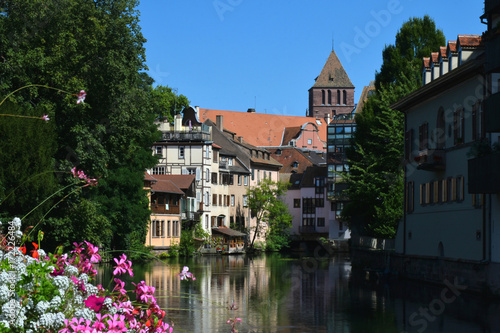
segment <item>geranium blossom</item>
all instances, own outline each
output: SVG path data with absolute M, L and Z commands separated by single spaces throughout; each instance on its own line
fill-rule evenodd
M 177 275 L 180 277 L 180 280 L 185 280 L 191 278 L 193 281 L 196 280 L 196 279 L 192 273 L 190 271 L 189 273 L 189 268 L 188 266 L 184 266 L 182 272 Z
M 120 256 L 120 260 L 114 258 L 115 263 L 116 261 L 117 266 L 115 266 L 115 268 L 113 272 L 113 275 L 120 275 L 124 273 L 129 273 L 131 277 L 133 276 L 133 272 L 131 268 L 131 261 L 126 259 L 128 258 L 125 256 L 127 255 L 123 254 Z
M 44 115 L 40 118 L 43 120 L 48 121 L 51 119 L 47 116 L 49 115 Z
M 81 90 L 78 95 L 77 104 L 84 103 L 86 96 L 86 92 L 83 90 Z

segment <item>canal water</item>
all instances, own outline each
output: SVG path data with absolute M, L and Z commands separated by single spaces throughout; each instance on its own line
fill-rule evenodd
M 133 281 L 145 280 L 147 284 L 155 287 L 158 303 L 167 313 L 168 321 L 174 323 L 174 332 L 231 332 L 231 325 L 227 323 L 230 318 L 242 318 L 235 327 L 241 332 L 417 332 L 500 332 L 500 305 L 498 301 L 489 301 L 468 293 L 455 281 L 447 281 L 447 286 L 435 286 L 392 278 L 376 279 L 365 272 L 353 272 L 348 256 L 323 257 L 319 255 L 307 257 L 277 254 L 252 257 L 243 255 L 225 256 L 201 256 L 187 259 L 181 258 L 164 262 L 154 262 L 141 266 L 135 265 Z M 178 274 L 186 264 L 196 277 L 196 281 L 179 281 Z M 229 309 L 234 302 L 235 309 Z

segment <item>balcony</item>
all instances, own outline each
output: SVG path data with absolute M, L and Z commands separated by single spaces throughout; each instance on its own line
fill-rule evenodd
M 222 169 L 227 169 L 227 165 L 228 165 L 227 161 L 220 161 L 219 164 L 219 168 Z
M 486 132 L 500 132 L 500 91 L 490 96 L 486 99 L 484 103 L 485 111 L 485 128 Z
M 315 226 L 300 226 L 299 228 L 299 232 L 302 233 L 316 233 L 319 231 L 317 231 Z
M 496 153 L 491 154 L 468 160 L 468 193 L 495 193 L 500 192 L 500 172 L 498 171 L 500 166 L 500 154 Z
M 446 164 L 446 157 L 444 149 L 427 149 L 418 152 L 418 155 L 413 158 L 417 164 L 417 169 L 429 171 L 440 171 L 445 170 Z
M 211 136 L 209 131 L 198 130 L 194 130 L 190 132 L 186 131 L 171 131 L 162 133 L 162 140 L 167 141 L 211 141 Z

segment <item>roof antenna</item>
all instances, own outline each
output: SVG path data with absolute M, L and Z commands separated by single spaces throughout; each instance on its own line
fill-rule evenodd
M 332 31 L 332 51 L 334 51 L 334 34 Z

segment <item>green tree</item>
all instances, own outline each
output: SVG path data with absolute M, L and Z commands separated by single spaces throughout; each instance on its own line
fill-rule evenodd
M 152 107 L 155 113 L 160 117 L 165 117 L 171 122 L 173 122 L 173 116 L 181 111 L 185 108 L 189 107 L 189 101 L 186 96 L 182 95 L 178 95 L 172 88 L 159 85 L 152 89 L 151 93 L 152 101 Z
M 386 46 L 383 52 L 383 62 L 380 72 L 376 73 L 376 93 L 369 98 L 361 113 L 357 114 L 355 119 L 357 126 L 352 147 L 347 152 L 349 163 L 349 173 L 344 176 L 349 188 L 345 191 L 350 201 L 345 207 L 341 215 L 350 222 L 353 232 L 374 237 L 391 238 L 395 236 L 397 224 L 403 213 L 403 171 L 402 166 L 404 146 L 404 119 L 401 113 L 390 108 L 391 104 L 418 88 L 421 84 L 421 67 L 422 57 L 429 56 L 431 51 L 437 51 L 445 42 L 442 31 L 437 29 L 434 22 L 428 15 L 423 18 L 410 18 L 397 33 L 395 45 Z
M 248 205 L 253 216 L 256 217 L 256 227 L 254 227 L 254 234 L 249 245 L 249 251 L 253 250 L 256 237 L 261 231 L 261 222 L 266 222 L 268 225 L 267 235 L 275 248 L 278 249 L 288 244 L 286 239 L 282 236 L 286 234 L 291 226 L 292 217 L 289 213 L 286 205 L 281 199 L 285 194 L 287 190 L 287 183 L 275 182 L 269 179 L 264 179 L 256 186 L 252 187 L 247 191 L 248 199 Z
M 99 179 L 100 185 L 94 190 L 88 192 L 86 199 L 95 202 L 99 215 L 105 216 L 111 224 L 110 230 L 115 232 L 108 246 L 125 250 L 136 242 L 143 243 L 149 215 L 145 194 L 142 190 L 144 170 L 154 165 L 156 160 L 151 153 L 151 145 L 159 135 L 153 122 L 156 116 L 151 97 L 153 80 L 146 74 L 144 39 L 140 31 L 136 0 L 48 0 L 44 1 L 22 0 L 1 1 L 0 30 L 0 71 L 2 75 L 0 82 L 0 98 L 21 87 L 33 84 L 45 85 L 76 94 L 83 89 L 88 93 L 85 103 L 76 104 L 76 96 L 36 86 L 21 90 L 8 99 L 17 103 L 27 113 L 34 109 L 48 114 L 55 125 L 56 151 L 52 156 L 57 169 L 66 170 L 74 166 Z M 70 209 L 71 205 L 61 205 L 60 209 L 54 210 L 52 217 L 63 219 L 66 215 L 63 209 Z M 3 186 L 7 185 L 2 177 Z
M 422 79 L 421 73 L 422 57 L 430 57 L 431 52 L 438 52 L 440 46 L 444 46 L 446 42 L 442 30 L 436 28 L 435 21 L 426 15 L 422 18 L 414 17 L 405 22 L 397 33 L 395 39 L 395 44 L 386 46 L 383 51 L 383 62 L 380 71 L 376 73 L 376 90 L 380 89 L 382 85 L 393 84 L 398 84 L 404 77 L 420 84 Z

